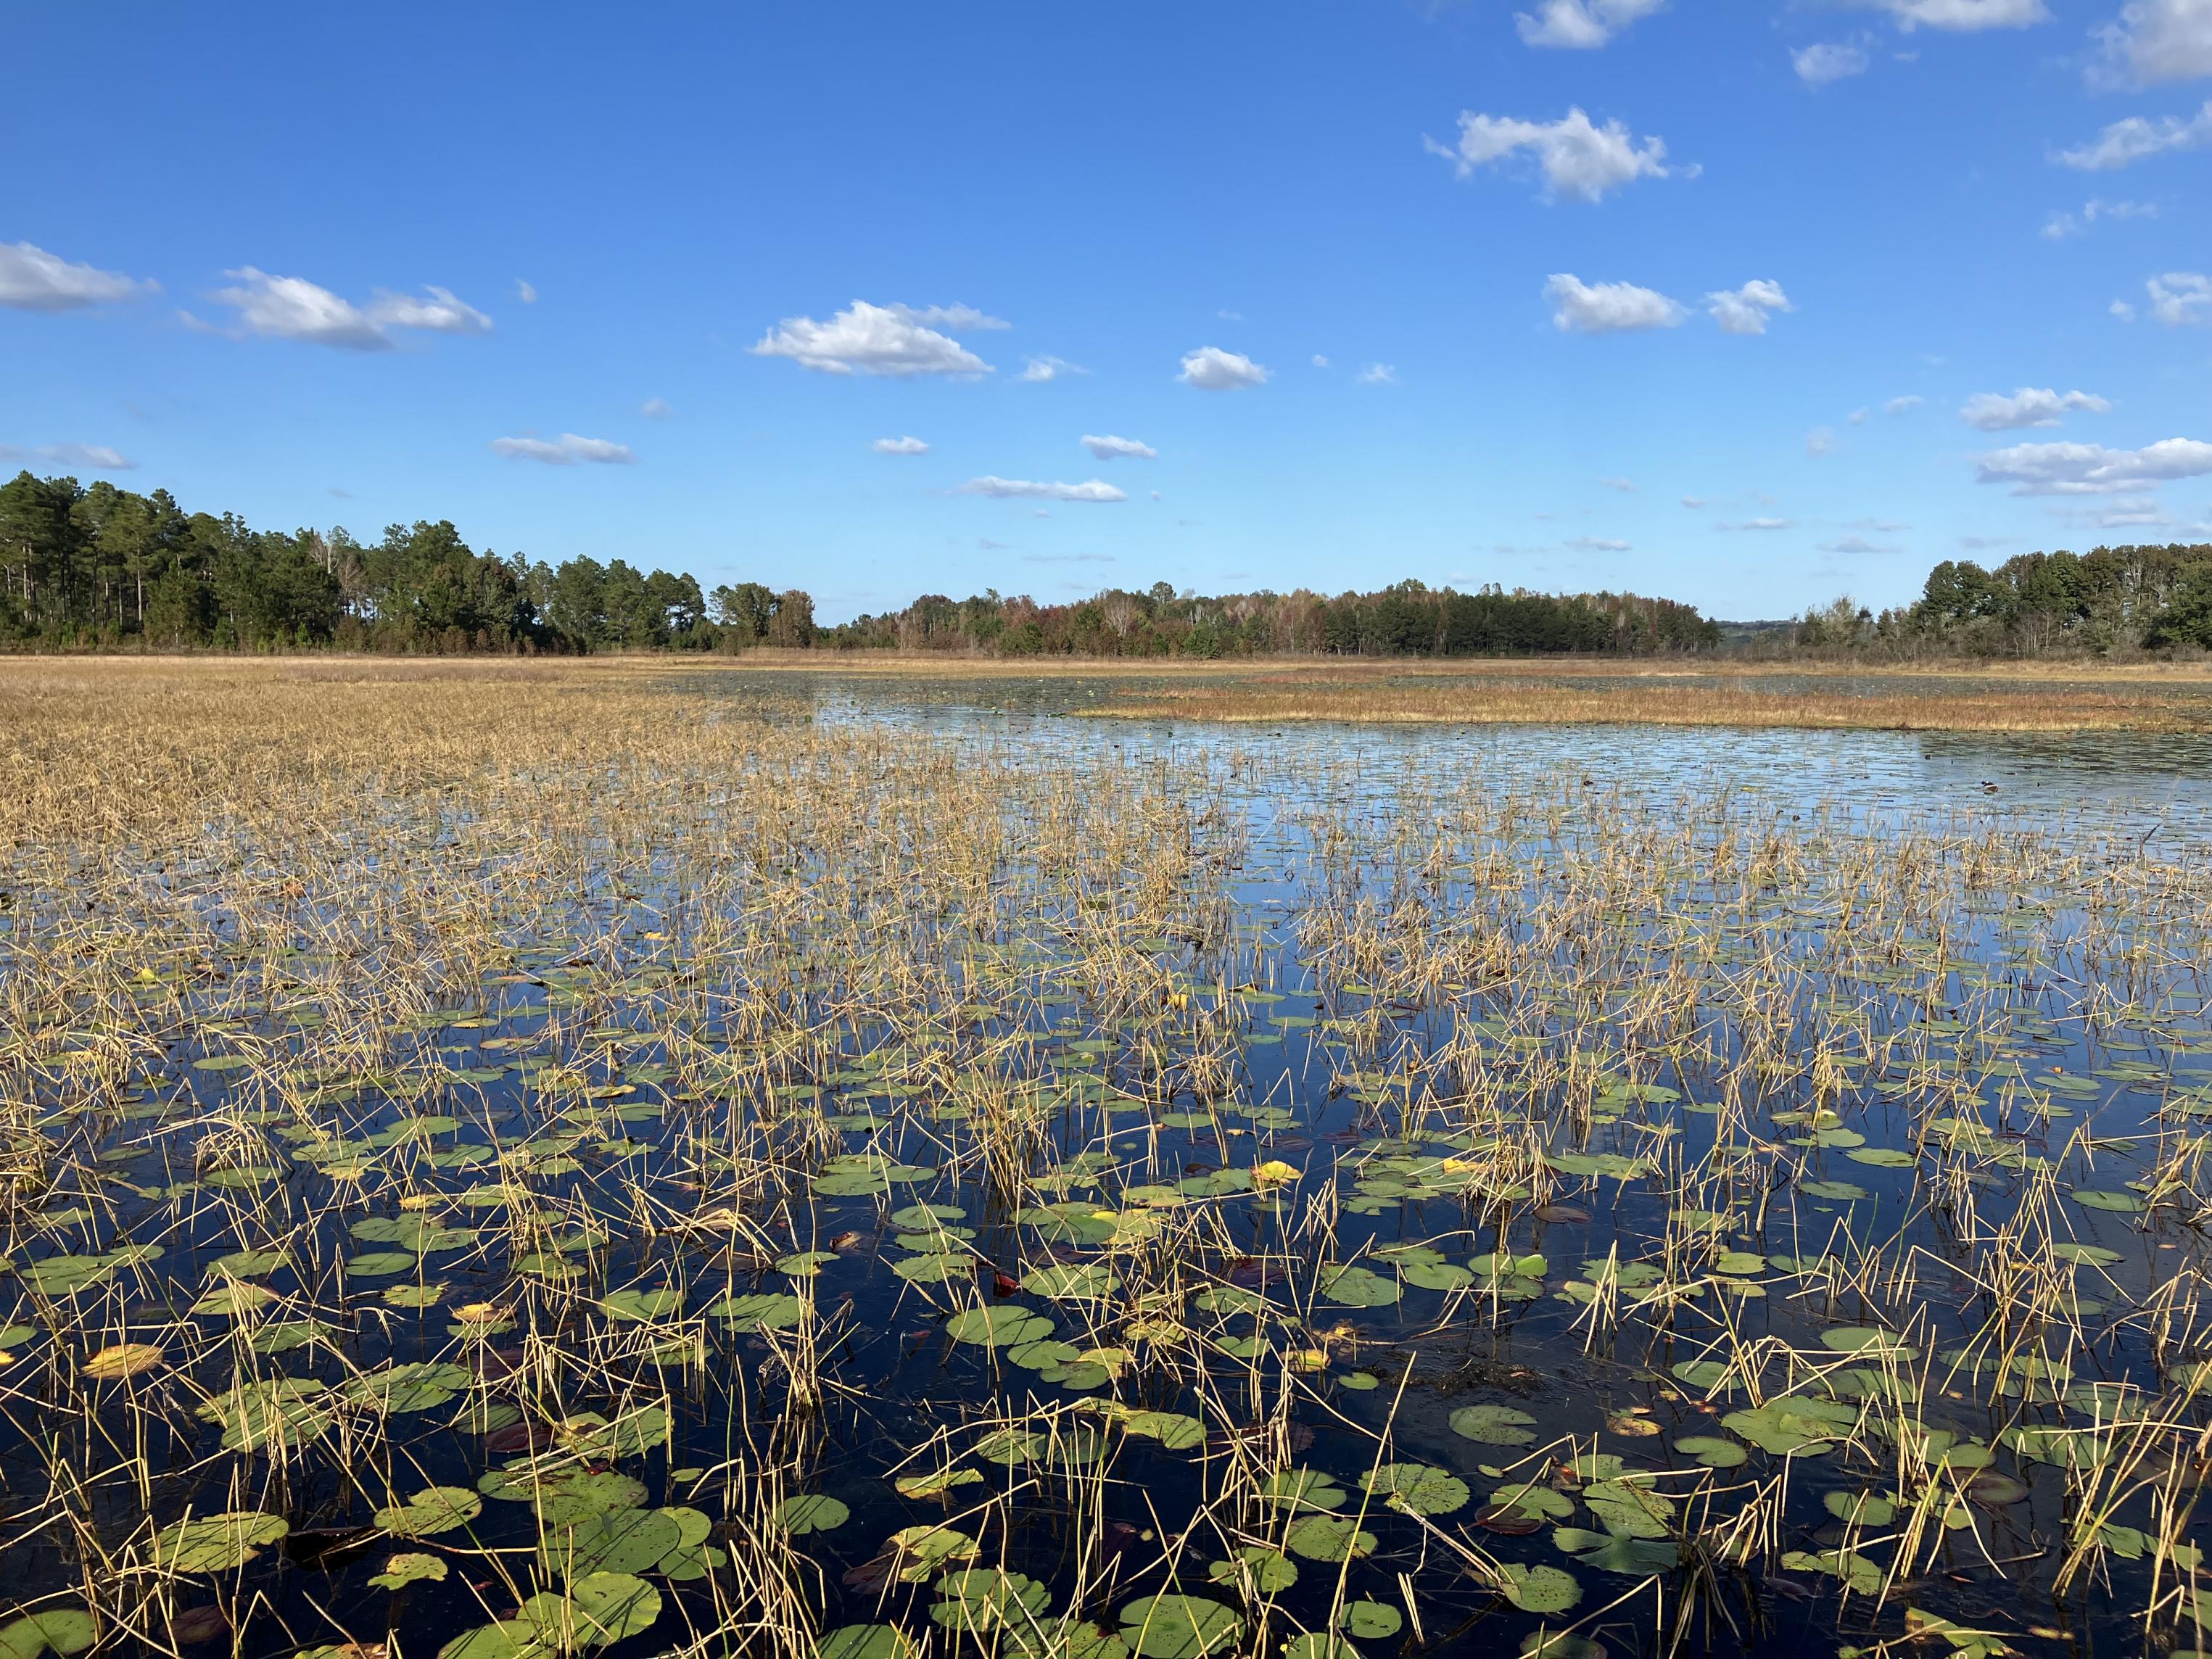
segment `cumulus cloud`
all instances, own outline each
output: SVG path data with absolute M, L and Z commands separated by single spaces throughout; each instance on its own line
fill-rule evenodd
M 649 398 L 641 406 L 640 412 L 643 416 L 652 419 L 666 419 L 673 414 L 672 407 L 662 398 L 654 397 Z
M 1888 399 L 1884 405 L 1885 413 L 1893 416 L 1905 413 L 1922 405 L 1925 400 L 1917 394 L 1906 394 Z
M 1556 122 L 1540 123 L 1463 111 L 1459 118 L 1460 137 L 1455 149 L 1424 137 L 1425 149 L 1453 161 L 1455 175 L 1464 180 L 1479 169 L 1528 153 L 1541 169 L 1547 199 L 1566 198 L 1592 204 L 1640 177 L 1669 177 L 1664 140 L 1653 137 L 1638 141 L 1618 118 L 1596 127 L 1578 106 Z
M 1127 501 L 1125 492 L 1099 479 L 1077 483 L 1010 479 L 988 475 L 972 479 L 961 487 L 962 493 L 999 498 L 1028 498 L 1083 503 L 1111 503 Z
M 1681 505 L 1686 509 L 1699 510 L 1708 505 L 1708 498 L 1685 495 L 1680 498 Z
M 0 444 L 0 463 L 37 463 L 80 471 L 115 471 L 135 470 L 138 464 L 108 446 L 64 443 L 56 445 L 25 447 Z
M 914 435 L 896 437 L 882 437 L 873 441 L 870 447 L 877 453 L 894 456 L 917 456 L 928 453 L 930 447 L 928 443 Z
M 1790 52 L 1793 66 L 1801 81 L 1812 87 L 1824 86 L 1864 73 L 1869 65 L 1869 56 L 1864 46 L 1853 43 L 1818 43 Z
M 1719 523 L 1714 527 L 1720 531 L 1762 532 L 1778 532 L 1794 527 L 1794 521 L 1784 518 L 1770 516 L 1762 516 L 1733 523 Z
M 1978 32 L 1990 29 L 2024 27 L 2048 21 L 2051 15 L 2040 0 L 1878 0 L 1883 9 L 1891 14 L 1899 27 L 1908 32 L 1921 27 L 1948 32 Z
M 1621 552 L 1632 550 L 1632 544 L 1626 540 L 1590 537 L 1574 538 L 1569 544 L 1578 549 L 1595 551 Z
M 1358 384 L 1372 385 L 1396 384 L 1395 366 L 1377 362 L 1366 364 L 1355 377 Z
M 573 434 L 563 434 L 556 440 L 548 441 L 532 437 L 501 437 L 491 441 L 490 447 L 495 453 L 508 459 L 527 459 L 554 465 L 571 465 L 579 462 L 626 465 L 635 463 L 635 456 L 628 447 L 609 441 L 584 437 Z
M 2171 437 L 2136 450 L 2112 449 L 2100 445 L 2066 442 L 2017 445 L 1984 454 L 1978 460 L 1978 483 L 2008 484 L 2014 495 L 2074 495 L 2112 494 L 2152 487 L 2160 483 L 2212 474 L 2212 442 Z
M 303 277 L 272 276 L 250 265 L 227 273 L 235 285 L 215 291 L 211 298 L 237 310 L 239 327 L 246 333 L 361 350 L 392 349 L 392 330 L 408 329 L 450 333 L 483 333 L 492 330 L 492 319 L 441 287 L 428 286 L 421 297 L 379 290 L 368 304 L 359 306 Z
M 2094 140 L 2057 154 L 2054 159 L 2065 166 L 2085 171 L 2114 170 L 2157 155 L 2197 149 L 2212 140 L 2212 101 L 2209 101 L 2194 115 L 2185 118 L 2171 115 L 2155 120 L 2133 115 L 2107 125 Z
M 1837 437 L 1832 428 L 1823 426 L 1813 429 L 1807 434 L 1804 446 L 1808 456 L 1819 457 L 1832 453 L 1838 447 Z
M 1818 544 L 1819 550 L 1841 555 L 1889 554 L 1896 550 L 1875 544 L 1855 534 L 1833 542 Z
M 1547 280 L 1543 294 L 1555 307 L 1553 320 L 1557 330 L 1589 334 L 1674 327 L 1684 319 L 1685 308 L 1676 301 L 1656 291 L 1626 283 L 1586 283 L 1572 274 L 1553 273 Z
M 1960 418 L 1971 426 L 1986 431 L 2057 426 L 2062 415 L 2071 412 L 2108 413 L 2112 405 L 2104 398 L 2077 390 L 2061 394 L 2053 389 L 2021 387 L 2010 396 L 1989 392 L 1972 394 L 1960 411 Z
M 1222 392 L 1261 385 L 1268 379 L 1268 372 L 1247 356 L 1208 345 L 1186 354 L 1181 361 L 1180 380 L 1198 389 Z
M 525 304 L 534 304 L 538 297 L 537 288 L 526 279 L 517 278 L 514 284 L 514 294 L 517 300 Z
M 1087 369 L 1058 357 L 1048 356 L 1030 356 L 1024 359 L 1024 367 L 1018 379 L 1023 381 L 1035 383 L 1049 382 L 1066 375 L 1082 375 L 1090 373 Z
M 2151 319 L 2168 326 L 2203 325 L 2212 323 L 2212 277 L 2193 272 L 2171 272 L 2148 278 L 2146 286 Z
M 91 264 L 70 262 L 27 241 L 0 245 L 0 305 L 35 311 L 57 312 L 130 299 L 158 289 L 155 283 L 98 269 Z
M 2212 0 L 2131 0 L 2115 20 L 2096 30 L 2103 55 L 2090 74 L 2094 83 L 2143 85 L 2212 76 Z
M 1636 493 L 1637 486 L 1632 481 L 1624 477 L 1604 477 L 1599 481 L 1606 487 L 1621 493 Z
M 1778 284 L 1766 279 L 1752 279 L 1737 289 L 1708 293 L 1709 310 L 1724 332 L 1735 335 L 1761 335 L 1766 331 L 1769 313 L 1795 309 Z
M 1085 434 L 1079 441 L 1095 459 L 1109 459 L 1120 457 L 1139 459 L 1156 459 L 1158 453 L 1155 448 L 1139 441 L 1110 434 L 1102 435 Z
M 1326 355 L 1316 354 L 1310 359 L 1312 366 L 1316 368 L 1326 369 L 1331 366 L 1331 361 Z
M 811 371 L 840 375 L 860 374 L 900 378 L 932 374 L 966 375 L 989 373 L 991 367 L 954 339 L 916 319 L 939 313 L 942 307 L 920 311 L 901 305 L 878 307 L 857 299 L 825 323 L 804 316 L 783 319 L 749 350 L 754 355 L 788 359 Z
M 1536 13 L 1516 13 L 1516 26 L 1522 42 L 1531 46 L 1589 50 L 1606 46 L 1617 33 L 1662 9 L 1665 0 L 1540 0 Z

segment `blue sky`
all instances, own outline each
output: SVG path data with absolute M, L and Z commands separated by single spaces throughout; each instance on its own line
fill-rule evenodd
M 97 476 L 280 527 L 450 517 L 473 544 L 556 560 L 577 553 L 811 589 L 825 618 L 988 587 L 1058 600 L 1106 585 L 1344 589 L 1399 580 L 1663 592 L 1727 617 L 1779 616 L 1846 588 L 1876 605 L 1909 598 L 1937 558 L 2212 536 L 2211 0 L 1891 0 L 1862 5 L 1668 0 L 1185 4 L 444 9 L 404 21 L 338 8 L 14 7 L 9 56 L 58 72 L 13 76 L 0 120 L 0 465 Z

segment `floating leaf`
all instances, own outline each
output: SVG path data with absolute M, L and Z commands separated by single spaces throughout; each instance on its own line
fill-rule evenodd
M 1395 1634 L 1402 1627 L 1403 1616 L 1396 1607 L 1382 1603 L 1364 1600 L 1347 1602 L 1338 1612 L 1339 1626 L 1353 1637 L 1372 1639 L 1385 1638 Z
M 1463 1437 L 1486 1443 L 1503 1445 L 1522 1445 L 1532 1443 L 1536 1437 L 1528 1430 L 1537 1422 L 1534 1417 L 1514 1409 L 1495 1405 L 1477 1405 L 1455 1410 L 1449 1419 L 1451 1431 Z
M 447 1565 L 440 1558 L 424 1553 L 400 1553 L 389 1558 L 382 1571 L 369 1577 L 368 1583 L 395 1591 L 416 1582 L 443 1582 L 448 1575 Z
M 1391 1507 L 1425 1516 L 1449 1514 L 1464 1506 L 1472 1494 L 1466 1483 L 1446 1471 L 1416 1462 L 1382 1464 L 1361 1478 L 1362 1488 L 1374 1495 L 1387 1496 Z
M 800 1494 L 787 1498 L 778 1506 L 775 1517 L 777 1523 L 796 1536 L 830 1530 L 842 1525 L 849 1516 L 848 1506 L 837 1498 L 822 1494 Z
M 1674 1443 L 1675 1449 L 1707 1467 L 1717 1469 L 1736 1468 L 1747 1461 L 1747 1454 L 1742 1446 L 1724 1437 L 1706 1436 L 1679 1437 Z
M 1285 1546 L 1294 1553 L 1314 1560 L 1335 1563 L 1370 1554 L 1378 1544 L 1375 1534 L 1361 1529 L 1354 1520 L 1326 1515 L 1307 1515 L 1291 1523 L 1285 1535 Z
M 1041 1341 L 1054 1329 L 1053 1319 L 1017 1304 L 1004 1304 L 964 1310 L 947 1321 L 944 1329 L 957 1341 L 994 1348 Z
M 477 1518 L 482 1512 L 483 1498 L 477 1492 L 464 1487 L 434 1486 L 411 1495 L 404 1503 L 377 1511 L 373 1519 L 379 1528 L 397 1536 L 414 1538 L 434 1535 L 459 1528 Z
M 1201 1659 L 1201 1656 L 1232 1650 L 1241 1639 L 1246 1625 L 1242 1615 L 1224 1605 L 1205 1598 L 1164 1593 L 1124 1605 L 1120 1613 L 1123 1639 L 1144 1659 Z
M 113 1381 L 139 1376 L 159 1367 L 165 1360 L 165 1352 L 160 1346 L 149 1343 L 125 1343 L 111 1345 L 88 1357 L 81 1365 L 84 1375 L 97 1381 Z
M 1498 1587 L 1508 1600 L 1522 1611 L 1540 1614 L 1559 1613 L 1575 1606 L 1581 1598 L 1580 1585 L 1571 1574 L 1559 1567 L 1510 1563 L 1503 1565 L 1504 1581 Z
M 284 1517 L 257 1512 L 223 1512 L 178 1522 L 157 1534 L 152 1548 L 157 1567 L 179 1572 L 216 1572 L 233 1571 L 255 1558 L 261 1547 L 281 1540 L 290 1530 Z

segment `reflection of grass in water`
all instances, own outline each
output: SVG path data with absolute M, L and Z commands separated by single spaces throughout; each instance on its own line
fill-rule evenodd
M 1747 1613 L 1743 1569 L 1820 1595 L 1861 1644 L 1911 1635 L 2030 1649 L 2123 1620 L 2195 1645 L 2192 1519 L 2207 1338 L 2198 1285 L 2212 874 L 2075 821 L 2060 835 L 1917 822 L 1877 835 L 1814 805 L 1791 821 L 1721 793 L 1646 805 L 1576 774 L 1516 784 L 1437 769 L 1350 786 L 1325 755 L 1146 758 L 757 720 L 691 677 L 632 665 L 35 664 L 0 676 L 10 790 L 1 801 L 0 1062 L 13 1278 L 0 1280 L 12 1557 L 41 1645 L 137 1648 L 230 1621 L 254 1652 L 387 1628 L 457 1636 L 457 1656 L 723 1637 L 767 1651 L 893 1655 L 927 1630 L 1041 1654 L 1190 1653 L 1284 1641 L 1516 1642 L 1563 1654 L 1655 1624 L 1694 1649 Z

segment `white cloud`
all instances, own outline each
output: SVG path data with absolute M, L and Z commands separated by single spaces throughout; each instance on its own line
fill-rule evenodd
M 1635 493 L 1638 488 L 1632 481 L 1624 477 L 1604 477 L 1599 481 L 1606 487 L 1621 493 Z
M 894 456 L 917 456 L 928 453 L 930 445 L 917 437 L 909 435 L 894 438 L 884 437 L 873 441 L 870 448 L 879 453 Z
M 1991 392 L 1974 393 L 1960 410 L 1960 419 L 1980 430 L 1993 431 L 2058 425 L 2061 415 L 2071 412 L 2108 413 L 2112 405 L 2104 398 L 2077 390 L 2061 394 L 2053 389 L 2021 387 L 2010 396 Z
M 1364 367 L 1355 377 L 1357 383 L 1366 385 L 1396 384 L 1395 366 L 1379 363 L 1370 363 Z
M 2208 101 L 2198 112 L 2186 119 L 2169 115 L 2154 121 L 2141 116 L 2130 116 L 2106 125 L 2094 141 L 2057 154 L 2054 159 L 2065 166 L 2085 171 L 2113 170 L 2159 154 L 2193 150 L 2212 141 L 2212 101 Z
M 1620 31 L 1661 9 L 1665 0 L 1540 0 L 1536 14 L 1516 13 L 1516 26 L 1522 42 L 1531 46 L 1593 50 L 1604 46 Z
M 2152 319 L 2169 326 L 2202 325 L 2212 323 L 2212 278 L 2200 273 L 2171 272 L 2148 278 L 2146 286 Z
M 1697 510 L 1704 508 L 1708 503 L 1708 498 L 1688 495 L 1685 495 L 1680 498 L 1681 505 L 1686 509 Z
M 65 443 L 30 447 L 0 445 L 0 462 L 15 463 L 34 462 L 82 471 L 114 471 L 135 470 L 138 464 L 108 446 Z
M 1770 312 L 1788 312 L 1795 309 L 1778 284 L 1766 279 L 1752 279 L 1737 289 L 1708 293 L 1709 310 L 1724 332 L 1735 335 L 1758 335 L 1765 333 Z
M 1578 106 L 1556 122 L 1539 123 L 1462 111 L 1459 118 L 1460 138 L 1455 149 L 1425 137 L 1425 149 L 1453 161 L 1457 177 L 1466 179 L 1480 168 L 1527 151 L 1534 155 L 1543 174 L 1547 198 L 1564 198 L 1590 204 L 1641 177 L 1669 177 L 1664 140 L 1653 137 L 1639 141 L 1616 118 L 1598 128 Z
M 1544 296 L 1555 306 L 1553 321 L 1558 330 L 1590 334 L 1674 327 L 1686 313 L 1680 303 L 1654 290 L 1624 283 L 1585 283 L 1571 274 L 1554 273 L 1547 281 Z
M 1155 448 L 1139 441 L 1110 434 L 1103 435 L 1085 434 L 1079 441 L 1096 459 L 1107 459 L 1121 457 L 1140 459 L 1156 459 L 1158 453 Z
M 1808 433 L 1805 440 L 1805 452 L 1808 456 L 1820 457 L 1834 453 L 1838 446 L 1837 438 L 1832 428 L 1824 426 L 1814 428 Z
M 1854 425 L 1861 425 L 1866 423 L 1870 413 L 1870 409 L 1863 406 L 1851 411 L 1847 417 L 1849 423 Z
M 1794 527 L 1794 521 L 1780 517 L 1765 516 L 1754 518 L 1735 523 L 1722 523 L 1716 526 L 1717 531 L 1778 532 Z
M 1586 550 L 1619 552 L 1632 550 L 1632 544 L 1624 540 L 1589 537 L 1583 537 L 1571 539 L 1569 545 Z
M 856 373 L 900 378 L 927 374 L 979 374 L 990 372 L 990 366 L 951 337 L 915 319 L 937 313 L 902 306 L 880 307 L 857 300 L 824 323 L 805 316 L 784 319 L 749 350 L 754 355 L 787 358 L 815 372 L 846 375 Z
M 1885 413 L 1893 416 L 1903 414 L 1921 406 L 1925 400 L 1918 394 L 1907 394 L 1890 398 L 1884 405 Z
M 1024 382 L 1038 383 L 1049 382 L 1063 376 L 1088 374 L 1089 370 L 1054 356 L 1032 356 L 1024 358 L 1024 367 L 1018 379 Z
M 960 488 L 962 493 L 999 498 L 1029 498 L 1084 503 L 1111 503 L 1127 501 L 1125 492 L 1099 479 L 1076 483 L 1009 479 L 988 475 L 972 479 Z
M 632 464 L 637 459 L 628 447 L 609 441 L 583 437 L 574 434 L 563 434 L 555 441 L 531 437 L 502 437 L 491 441 L 490 447 L 495 453 L 509 459 L 528 459 L 555 465 L 571 465 L 580 461 L 600 464 Z
M 0 305 L 27 310 L 55 312 L 126 300 L 156 289 L 158 285 L 84 264 L 72 263 L 26 241 L 11 244 L 0 243 Z
M 672 406 L 664 399 L 659 397 L 649 398 L 641 407 L 640 412 L 644 417 L 653 419 L 664 419 L 672 416 L 674 412 Z
M 1326 369 L 1331 366 L 1330 359 L 1326 356 L 1316 354 L 1311 357 L 1312 366 L 1317 368 Z
M 1850 536 L 1833 542 L 1817 544 L 1820 550 L 1833 554 L 1847 555 L 1882 554 L 1894 552 L 1894 549 L 1876 545 L 1858 536 Z
M 1869 67 L 1869 54 L 1862 45 L 1845 43 L 1817 43 L 1801 49 L 1792 49 L 1790 55 L 1796 75 L 1808 85 L 1819 87 L 1860 75 Z
M 1919 26 L 1949 32 L 1974 32 L 1998 28 L 2023 27 L 2049 21 L 2050 14 L 2039 0 L 1877 0 L 1883 9 L 1890 13 L 1900 28 L 1909 32 Z
M 1978 483 L 2010 484 L 2015 495 L 2073 495 L 2111 494 L 2155 486 L 2159 483 L 2212 474 L 2212 443 L 2172 437 L 2136 450 L 2115 450 L 2099 445 L 2069 442 L 2017 445 L 1979 457 Z
M 1217 310 L 1217 316 L 1219 319 L 1234 323 L 1242 323 L 1247 320 L 1243 313 L 1231 309 L 1224 308 Z
M 2093 82 L 2143 85 L 2212 76 L 2212 0 L 2135 0 L 2123 7 L 2118 18 L 2095 31 L 2102 45 L 2103 60 L 2092 70 Z
M 228 273 L 238 285 L 217 290 L 211 297 L 238 310 L 240 327 L 247 333 L 362 350 L 380 350 L 392 348 L 392 330 L 403 328 L 453 333 L 483 333 L 492 330 L 491 319 L 443 288 L 430 286 L 422 298 L 380 290 L 366 306 L 359 306 L 305 278 L 272 276 L 247 265 Z
M 963 331 L 995 331 L 1011 328 L 1010 322 L 957 302 L 952 305 L 915 307 L 897 303 L 885 307 L 904 320 L 925 327 Z
M 516 278 L 514 285 L 514 294 L 517 300 L 525 304 L 535 304 L 539 294 L 532 283 L 525 279 Z
M 2093 198 L 2086 203 L 2078 215 L 2054 210 L 2039 233 L 2046 239 L 2057 240 L 2084 232 L 2089 226 L 2104 220 L 2122 221 L 2159 217 L 2159 208 L 2155 203 Z
M 1210 391 L 1224 391 L 1254 386 L 1266 382 L 1269 373 L 1245 356 L 1208 345 L 1187 354 L 1182 358 L 1179 379 L 1195 388 Z

